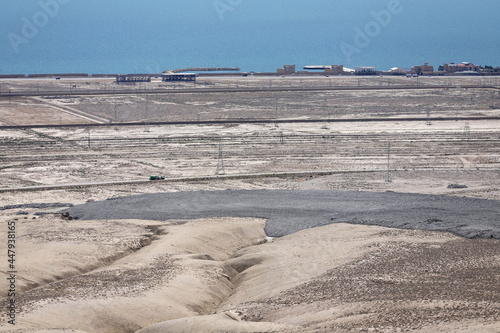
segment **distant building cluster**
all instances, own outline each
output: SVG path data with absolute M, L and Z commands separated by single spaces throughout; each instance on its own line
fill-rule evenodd
M 296 65 L 285 65 L 281 68 L 277 69 L 277 74 L 281 75 L 298 74 L 305 74 L 309 70 L 323 70 L 325 74 L 337 75 L 347 73 L 353 70 L 345 69 L 343 65 L 333 65 L 329 66 L 305 66 L 303 69 L 307 71 L 296 71 Z
M 286 65 L 282 68 L 277 69 L 277 74 L 281 75 L 300 74 L 306 74 L 321 71 L 326 75 L 383 75 L 395 75 L 418 76 L 445 75 L 478 75 L 484 73 L 497 73 L 496 69 L 488 65 L 484 68 L 469 62 L 464 62 L 457 64 L 453 63 L 453 62 L 439 66 L 438 70 L 436 72 L 434 66 L 426 62 L 422 65 L 416 65 L 411 68 L 394 67 L 387 71 L 377 71 L 375 67 L 371 66 L 356 66 L 355 69 L 351 69 L 347 68 L 342 65 L 320 66 L 305 66 L 303 71 L 296 71 L 296 65 Z
M 479 66 L 473 64 L 468 62 L 463 62 L 459 64 L 449 63 L 451 64 L 444 64 L 444 66 L 440 66 L 438 70 L 439 71 L 447 73 L 468 72 L 476 72 L 479 70 Z

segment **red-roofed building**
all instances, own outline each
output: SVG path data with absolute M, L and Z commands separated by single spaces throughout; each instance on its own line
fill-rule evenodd
M 468 71 L 478 71 L 479 68 L 480 67 L 469 62 L 463 62 L 459 64 L 449 63 L 451 64 L 444 64 L 444 66 L 439 69 L 442 70 L 446 73 L 452 73 Z

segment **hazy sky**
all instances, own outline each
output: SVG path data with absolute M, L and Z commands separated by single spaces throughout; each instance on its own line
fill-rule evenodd
M 0 71 L 17 62 L 29 62 L 34 53 L 40 53 L 39 70 L 60 54 L 65 54 L 63 62 L 70 56 L 82 61 L 98 54 L 106 68 L 105 59 L 111 63 L 112 54 L 129 54 L 140 69 L 147 62 L 153 67 L 164 62 L 161 53 L 177 65 L 184 54 L 186 62 L 198 65 L 215 65 L 213 59 L 220 58 L 227 62 L 250 64 L 249 58 L 272 62 L 272 66 L 295 61 L 305 64 L 327 64 L 336 63 L 369 65 L 370 56 L 398 46 L 398 52 L 391 51 L 387 56 L 394 65 L 409 65 L 427 60 L 443 62 L 468 60 L 500 66 L 498 56 L 500 49 L 500 0 L 481 0 L 477 2 L 458 0 L 259 0 L 1 0 L 0 15 Z M 376 16 L 397 8 L 390 16 Z M 358 36 L 360 30 L 365 34 L 364 40 Z M 372 35 L 366 39 L 366 30 Z

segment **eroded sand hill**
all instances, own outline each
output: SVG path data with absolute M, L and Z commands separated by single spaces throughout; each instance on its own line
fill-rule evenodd
M 30 277 L 22 287 L 22 296 L 18 298 L 20 312 L 16 328 L 20 332 L 317 332 L 375 331 L 386 332 L 408 331 L 429 332 L 495 332 L 499 330 L 500 296 L 500 260 L 497 240 L 468 240 L 447 233 L 388 229 L 384 227 L 337 224 L 306 230 L 265 243 L 264 225 L 266 221 L 259 219 L 206 219 L 187 222 L 183 221 L 156 222 L 135 220 L 68 221 L 55 216 L 47 216 L 40 219 L 19 221 L 19 235 L 22 243 L 20 276 Z M 12 331 L 11 325 L 3 325 L 0 331 Z

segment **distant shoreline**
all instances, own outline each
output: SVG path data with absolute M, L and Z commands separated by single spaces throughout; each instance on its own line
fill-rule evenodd
M 30 79 L 63 78 L 103 78 L 114 79 L 118 74 L 98 74 L 76 73 L 49 73 L 45 74 L 0 74 L 0 79 Z M 197 73 L 201 77 L 211 77 L 215 76 L 226 77 L 236 77 L 252 75 L 255 76 L 275 76 L 279 77 L 284 76 L 322 76 L 335 77 L 340 75 L 333 75 L 329 73 L 321 72 L 312 72 L 304 71 L 291 74 L 281 74 L 274 72 L 247 72 L 225 73 Z M 384 72 L 377 72 L 376 74 L 366 75 L 355 75 L 358 76 L 372 76 L 376 75 L 393 76 L 401 76 L 403 75 Z M 442 75 L 421 75 L 424 76 L 451 76 L 460 77 L 464 76 L 463 74 L 455 73 L 449 73 Z M 500 73 L 478 73 L 473 76 L 500 76 Z M 149 76 L 153 78 L 161 78 L 161 73 L 157 74 L 140 74 Z M 344 74 L 340 76 L 353 76 L 356 74 Z M 128 73 L 130 74 L 139 75 L 138 73 Z

